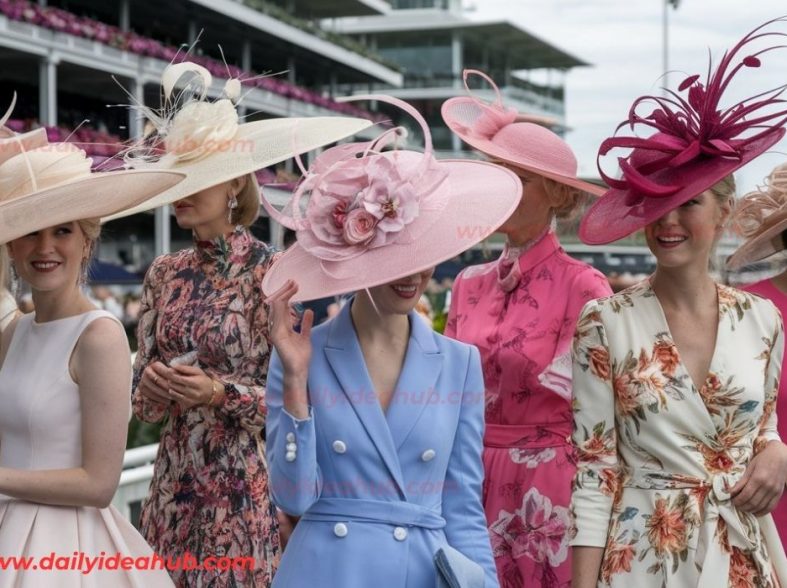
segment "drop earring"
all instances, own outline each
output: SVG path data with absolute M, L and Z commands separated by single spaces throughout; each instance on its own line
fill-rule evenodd
M 234 210 L 238 207 L 238 203 L 236 195 L 232 194 L 228 201 L 228 215 L 227 217 L 228 223 L 233 224 L 233 216 Z
M 12 296 L 16 299 L 18 297 L 20 280 L 14 262 L 10 261 L 9 265 L 11 278 L 10 283 L 10 292 Z

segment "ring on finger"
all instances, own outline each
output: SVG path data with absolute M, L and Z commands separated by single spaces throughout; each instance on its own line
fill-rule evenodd
M 158 383 L 159 379 L 157 375 L 153 375 L 153 381 L 154 385 L 158 386 Z

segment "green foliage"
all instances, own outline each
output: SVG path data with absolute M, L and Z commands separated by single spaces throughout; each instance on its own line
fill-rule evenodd
M 447 313 L 443 312 L 434 316 L 433 323 L 433 329 L 437 332 L 442 334 L 445 328 L 447 320 Z
M 163 426 L 163 422 L 159 423 L 149 423 L 138 420 L 136 416 L 132 416 L 129 426 L 126 449 L 131 449 L 137 447 L 158 443 L 160 438 L 160 433 Z

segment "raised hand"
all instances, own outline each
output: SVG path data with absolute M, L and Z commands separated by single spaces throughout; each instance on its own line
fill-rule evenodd
M 313 312 L 307 309 L 302 318 L 300 333 L 295 330 L 295 319 L 290 311 L 290 301 L 299 288 L 295 281 L 289 280 L 280 288 L 265 300 L 269 305 L 269 331 L 272 342 L 280 358 L 284 372 L 283 382 L 284 408 L 295 418 L 308 418 L 308 394 L 307 390 L 308 372 L 312 349 L 310 334 L 313 322 Z

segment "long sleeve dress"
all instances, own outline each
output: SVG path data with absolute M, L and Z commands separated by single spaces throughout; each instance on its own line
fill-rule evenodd
M 448 544 L 483 567 L 486 588 L 498 586 L 480 498 L 482 478 L 483 386 L 478 350 L 435 333 L 414 311 L 409 316 L 411 331 L 403 367 L 388 408 L 384 413 L 373 387 L 352 322 L 349 302 L 334 319 L 312 330 L 312 354 L 308 377 L 310 418 L 296 420 L 283 407 L 283 369 L 276 353 L 272 355 L 268 393 L 268 439 L 272 496 L 285 512 L 302 516 L 288 543 L 273 585 L 278 588 L 433 588 L 436 584 L 434 552 Z
M 159 555 L 178 557 L 188 552 L 195 557 L 254 557 L 255 569 L 177 571 L 173 576 L 178 586 L 269 586 L 279 558 L 280 547 L 275 509 L 268 496 L 268 471 L 263 440 L 266 413 L 265 388 L 270 350 L 261 281 L 274 258 L 274 250 L 253 237 L 246 229 L 237 229 L 232 235 L 205 242 L 198 240 L 193 248 L 157 258 L 146 275 L 138 331 L 139 349 L 135 363 L 133 408 L 137 417 L 151 423 L 165 419 L 153 479 L 141 515 L 141 531 Z M 225 385 L 226 398 L 220 407 L 199 406 L 183 411 L 177 403 L 163 404 L 142 395 L 137 387 L 144 369 L 156 360 L 165 363 L 190 351 L 197 351 L 196 365 Z
M 756 294 L 773 302 L 780 311 L 782 317 L 787 316 L 787 294 L 778 289 L 771 280 L 767 279 L 757 283 L 746 286 L 743 290 Z M 787 378 L 782 377 L 780 381 L 776 409 L 779 436 L 783 439 L 787 439 Z M 782 544 L 787 546 L 787 492 L 783 496 L 772 515 L 780 534 Z
M 593 268 L 566 255 L 553 232 L 548 233 L 526 250 L 507 248 L 498 261 L 465 269 L 455 281 L 445 334 L 478 347 L 481 353 L 486 393 L 486 427 L 483 458 L 485 471 L 484 506 L 501 587 L 506 588 L 567 586 L 571 579 L 568 530 L 571 484 L 575 471 L 571 443 L 571 344 L 578 315 L 585 302 L 612 293 L 605 277 Z
M 728 491 L 740 479 L 752 457 L 769 441 L 778 439 L 775 410 L 784 341 L 782 322 L 773 304 L 758 297 L 724 286 L 718 285 L 719 321 L 715 347 L 707 378 L 697 391 L 681 359 L 660 304 L 647 279 L 621 293 L 586 305 L 578 323 L 574 346 L 574 439 L 579 457 L 572 502 L 575 535 L 571 545 L 605 548 L 598 586 L 670 588 L 773 588 L 777 574 L 782 587 L 787 585 L 787 563 L 771 515 L 759 518 L 734 508 Z

